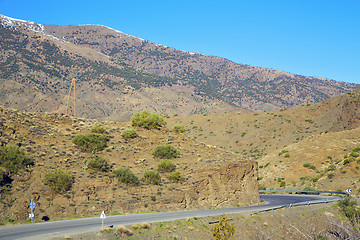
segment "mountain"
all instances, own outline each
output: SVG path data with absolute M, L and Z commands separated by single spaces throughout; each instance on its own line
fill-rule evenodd
M 18 20 L 0 15 L 0 38 L 1 42 L 0 57 L 0 98 L 3 106 L 31 111 L 64 113 L 68 102 L 68 96 L 72 80 L 76 79 L 76 115 L 89 118 L 105 118 L 117 120 L 128 119 L 131 114 L 144 109 L 169 115 L 187 115 L 199 113 L 203 114 L 236 111 L 262 111 L 293 107 L 303 104 L 316 103 L 355 89 L 359 85 L 319 78 L 301 76 L 275 70 L 238 64 L 223 58 L 177 50 L 147 41 L 104 26 L 95 25 L 67 26 L 43 25 L 28 21 Z

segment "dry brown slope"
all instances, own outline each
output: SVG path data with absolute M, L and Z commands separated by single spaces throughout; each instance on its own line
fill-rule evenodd
M 126 142 L 120 133 L 131 125 L 124 123 L 102 122 L 108 131 L 108 147 L 97 154 L 108 159 L 113 170 L 119 167 L 128 167 L 140 178 L 146 170 L 152 169 L 156 170 L 159 159 L 155 159 L 152 154 L 155 147 L 159 145 L 169 144 L 180 150 L 182 156 L 173 160 L 178 171 L 182 172 L 186 179 L 183 183 L 172 183 L 167 179 L 168 173 L 161 173 L 162 185 L 149 185 L 143 184 L 133 187 L 119 183 L 113 176 L 112 172 L 102 173 L 89 170 L 85 170 L 86 162 L 93 154 L 81 151 L 70 141 L 76 135 L 90 132 L 90 128 L 97 122 L 92 120 L 72 118 L 56 114 L 37 114 L 8 109 L 0 109 L 1 131 L 1 145 L 12 144 L 20 145 L 36 164 L 27 171 L 23 171 L 16 175 L 12 175 L 13 181 L 9 190 L 2 193 L 0 204 L 2 222 L 27 220 L 28 206 L 30 200 L 34 200 L 36 204 L 35 215 L 38 221 L 44 216 L 56 219 L 63 217 L 96 215 L 103 210 L 110 214 L 115 213 L 184 209 L 193 209 L 231 206 L 259 202 L 259 196 L 257 190 L 257 163 L 252 161 L 242 161 L 232 154 L 216 149 L 210 148 L 186 137 L 164 128 L 157 130 L 136 129 L 140 137 Z M 47 169 L 62 169 L 71 173 L 74 180 L 72 189 L 64 194 L 54 194 L 42 181 Z
M 352 150 L 356 148 L 360 148 L 360 128 L 355 129 L 318 135 L 308 137 L 301 141 L 290 145 L 278 151 L 275 151 L 262 158 L 258 159 L 259 163 L 259 173 L 260 183 L 268 189 L 277 189 L 281 188 L 290 189 L 309 189 L 330 190 L 334 191 L 339 190 L 343 191 L 348 188 L 353 189 L 355 195 L 359 194 L 360 188 L 360 157 L 351 157 Z M 283 180 L 284 187 L 279 187 Z
M 187 135 L 192 137 L 201 142 L 223 148 L 229 151 L 241 154 L 245 158 L 259 158 L 274 151 L 277 152 L 286 145 L 300 141 L 309 136 L 317 135 L 327 132 L 335 132 L 343 130 L 355 128 L 360 126 L 360 111 L 358 111 L 360 104 L 360 88 L 354 91 L 316 104 L 310 104 L 295 108 L 289 109 L 280 109 L 279 111 L 258 113 L 246 113 L 242 112 L 234 113 L 209 114 L 188 116 L 176 116 L 168 119 L 169 127 L 177 124 L 184 125 L 188 130 Z

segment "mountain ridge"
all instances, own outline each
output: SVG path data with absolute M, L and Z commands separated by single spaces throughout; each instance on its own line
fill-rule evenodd
M 92 118 L 107 118 L 127 120 L 131 113 L 145 109 L 168 115 L 188 115 L 196 113 L 206 114 L 210 113 L 246 110 L 258 112 L 298 106 L 302 104 L 315 103 L 355 89 L 359 85 L 320 78 L 297 75 L 276 70 L 257 67 L 236 63 L 223 58 L 178 50 L 148 41 L 105 26 L 97 25 L 78 25 L 62 26 L 39 24 L 4 17 L 0 17 L 2 48 L 0 52 L 0 79 L 6 82 L 10 80 L 20 83 L 25 88 L 31 88 L 34 94 L 50 99 L 53 105 L 38 104 L 28 111 L 64 112 L 66 100 L 72 77 L 77 79 L 77 88 L 81 94 L 76 97 L 79 103 L 77 115 Z M 0 95 L 4 107 L 25 108 L 29 105 L 36 103 L 36 98 L 13 92 L 18 98 L 25 99 L 27 104 L 13 104 L 4 93 Z M 140 101 L 148 91 L 159 93 L 144 101 Z M 187 107 L 179 107 L 179 102 L 187 102 Z M 173 90 L 180 88 L 186 89 L 185 93 Z M 99 98 L 89 97 L 95 93 Z M 159 101 L 162 97 L 166 97 L 164 101 Z M 218 103 L 222 106 L 214 108 Z M 111 103 L 109 96 L 114 99 Z

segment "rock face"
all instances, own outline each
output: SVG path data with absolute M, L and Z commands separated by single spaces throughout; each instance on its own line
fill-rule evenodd
M 257 162 L 251 161 L 241 161 L 241 162 L 225 165 L 218 168 L 213 168 L 199 174 L 199 180 L 194 185 L 194 189 L 190 189 L 186 191 L 184 199 L 185 203 L 185 207 L 197 205 L 201 207 L 232 207 L 244 204 L 255 203 L 259 201 L 259 195 L 257 179 Z

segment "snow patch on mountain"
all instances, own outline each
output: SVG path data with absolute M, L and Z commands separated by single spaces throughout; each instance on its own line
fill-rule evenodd
M 1 25 L 5 27 L 14 29 L 15 30 L 19 30 L 16 28 L 25 28 L 31 30 L 35 32 L 39 32 L 44 33 L 44 26 L 40 24 L 35 23 L 35 22 L 17 19 L 5 16 L 0 14 Z

